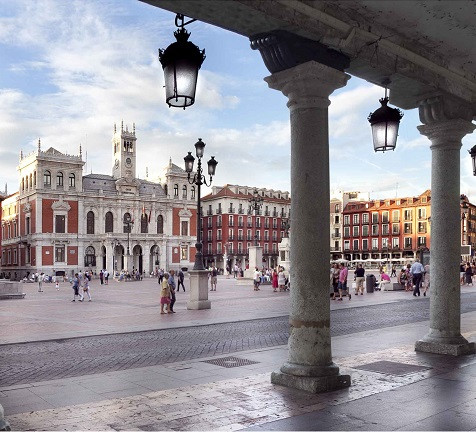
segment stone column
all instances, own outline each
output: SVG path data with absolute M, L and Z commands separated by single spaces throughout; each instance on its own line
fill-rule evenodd
M 249 268 L 244 271 L 244 277 L 253 280 L 254 276 L 255 269 L 257 266 L 260 271 L 263 265 L 262 259 L 263 253 L 263 248 L 260 246 L 250 246 L 249 251 Z
M 431 228 L 432 232 L 430 250 L 430 331 L 422 340 L 416 342 L 415 350 L 440 354 L 461 355 L 475 352 L 475 344 L 467 341 L 460 333 L 460 294 L 459 267 L 461 252 L 460 171 L 460 151 L 462 138 L 476 128 L 472 123 L 472 110 L 462 102 L 450 97 L 436 96 L 421 102 L 419 107 L 420 119 L 424 124 L 418 127 L 421 134 L 427 136 L 431 142 L 432 161 L 431 174 Z
M 208 298 L 208 270 L 189 270 L 190 283 L 189 296 L 189 300 L 187 304 L 187 309 L 192 310 L 207 309 L 211 309 L 211 302 Z

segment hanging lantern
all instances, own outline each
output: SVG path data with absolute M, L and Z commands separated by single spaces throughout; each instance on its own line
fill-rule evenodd
M 198 47 L 188 40 L 190 34 L 183 26 L 196 20 L 193 19 L 184 24 L 184 16 L 178 14 L 175 20 L 176 25 L 180 28 L 173 33 L 177 41 L 167 47 L 165 50 L 159 49 L 159 61 L 161 62 L 164 72 L 166 96 L 166 102 L 169 107 L 180 107 L 184 109 L 194 104 L 198 72 L 205 58 L 205 50 L 200 50 Z
M 375 152 L 381 151 L 395 150 L 398 133 L 399 124 L 403 114 L 398 108 L 391 108 L 387 106 L 389 99 L 387 96 L 387 86 L 385 88 L 385 97 L 379 100 L 382 106 L 368 116 L 368 121 L 371 123 L 373 142 Z M 384 85 L 388 85 L 388 81 Z
M 469 150 L 469 154 L 470 153 L 472 159 L 473 175 L 476 176 L 476 145 Z

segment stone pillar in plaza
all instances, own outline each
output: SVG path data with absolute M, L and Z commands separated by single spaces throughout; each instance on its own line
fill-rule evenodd
M 421 134 L 429 138 L 432 157 L 431 174 L 431 228 L 432 232 L 430 250 L 430 331 L 423 339 L 416 342 L 415 350 L 439 354 L 462 355 L 475 352 L 475 343 L 470 343 L 461 335 L 460 322 L 460 295 L 459 268 L 461 252 L 460 167 L 460 151 L 463 137 L 474 130 L 471 109 L 462 102 L 452 97 L 439 95 L 422 101 L 419 106 L 420 121 L 424 124 L 418 127 Z
M 260 246 L 249 246 L 249 264 L 248 269 L 244 270 L 244 277 L 248 279 L 253 279 L 254 277 L 255 268 L 258 267 L 259 270 L 261 270 L 263 263 L 262 259 L 263 255 L 263 248 Z
M 291 138 L 291 209 L 293 232 L 290 249 L 291 264 L 290 269 L 292 283 L 291 296 L 289 351 L 288 360 L 278 372 L 273 372 L 271 378 L 272 383 L 316 393 L 339 389 L 350 386 L 350 375 L 339 375 L 339 367 L 332 362 L 330 326 L 329 279 L 329 259 L 330 253 L 329 234 L 329 203 L 330 199 L 328 117 L 329 96 L 335 90 L 345 86 L 350 76 L 344 73 L 343 69 L 348 66 L 348 58 L 339 53 L 330 50 L 316 42 L 282 32 L 252 37 L 252 48 L 259 49 L 266 65 L 273 74 L 265 79 L 270 88 L 282 91 L 289 99 L 287 105 L 290 110 Z

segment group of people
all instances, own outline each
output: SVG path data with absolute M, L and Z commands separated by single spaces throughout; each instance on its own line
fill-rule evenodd
M 474 262 L 472 263 L 469 262 L 465 263 L 461 263 L 460 266 L 460 284 L 463 285 L 467 284 L 468 285 L 473 285 L 473 279 L 475 275 L 476 277 L 476 263 Z
M 348 269 L 343 263 L 339 264 L 336 263 L 332 266 L 330 275 L 331 279 L 331 283 L 333 288 L 333 294 L 331 299 L 341 301 L 343 300 L 343 296 L 348 295 L 348 299 L 351 300 L 351 294 L 348 289 L 347 285 L 348 273 Z M 359 268 L 363 270 L 362 265 L 361 267 L 360 263 L 356 273 Z M 362 295 L 363 293 L 363 287 L 362 289 Z M 363 272 L 362 277 L 363 279 Z
M 83 274 L 80 270 L 79 273 L 75 273 L 73 278 L 70 281 L 73 291 L 73 297 L 72 302 L 75 302 L 77 297 L 79 296 L 79 301 L 82 302 L 87 294 L 90 303 L 92 300 L 90 289 L 90 283 L 92 276 L 91 272 L 87 271 Z
M 398 277 L 398 280 L 402 287 L 405 291 L 412 292 L 414 297 L 420 296 L 420 289 L 423 288 L 423 295 L 426 296 L 428 291 L 430 287 L 430 264 L 423 266 L 417 258 L 413 264 L 407 264 L 406 268 L 402 268 Z

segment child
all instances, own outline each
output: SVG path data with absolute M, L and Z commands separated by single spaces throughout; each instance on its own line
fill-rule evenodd
M 55 286 L 58 291 L 59 289 L 59 283 L 60 282 L 56 281 Z
M 90 293 L 89 283 L 89 279 L 88 277 L 84 277 L 83 282 L 83 287 L 84 297 L 87 293 L 89 300 L 87 301 L 91 302 L 92 300 Z M 83 299 L 79 300 L 82 301 L 82 300 Z

